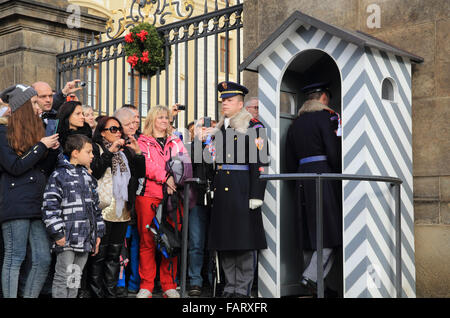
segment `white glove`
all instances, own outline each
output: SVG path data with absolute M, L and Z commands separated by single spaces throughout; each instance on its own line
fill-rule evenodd
M 260 207 L 261 205 L 262 207 L 263 202 L 262 200 L 256 199 L 250 199 L 249 202 L 249 208 L 253 210 L 254 209 L 256 209 Z

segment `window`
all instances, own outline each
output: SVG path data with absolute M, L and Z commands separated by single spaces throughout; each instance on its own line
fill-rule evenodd
M 98 95 L 99 88 L 97 83 L 99 82 L 99 74 L 98 69 L 99 71 L 99 66 L 97 63 L 93 68 L 92 66 L 88 67 L 87 78 L 88 79 L 87 84 L 88 93 L 87 98 L 87 104 L 91 106 L 95 110 L 101 111 L 98 99 Z
M 296 95 L 297 94 L 288 92 L 282 91 L 280 93 L 280 112 L 282 113 L 294 115 L 296 114 Z
M 221 35 L 220 40 L 220 51 L 219 68 L 220 72 L 225 73 L 226 71 L 226 64 L 228 61 L 228 73 L 231 73 L 231 50 L 230 52 L 231 44 L 231 39 L 228 39 L 228 47 L 226 44 L 226 37 Z M 227 55 L 228 52 L 228 57 Z
M 390 78 L 385 78 L 382 83 L 382 93 L 381 91 L 382 99 L 384 100 L 393 101 L 391 102 L 395 101 L 395 94 L 396 84 L 394 80 Z
M 128 82 L 128 103 L 139 107 L 139 87 L 140 89 L 139 80 L 139 73 L 134 71 L 133 96 L 133 100 L 131 100 L 132 96 L 132 83 L 131 68 L 129 65 Z M 148 106 L 148 81 L 147 77 L 142 76 L 142 86 L 141 93 L 142 91 L 141 110 L 141 117 L 145 118 L 147 116 Z

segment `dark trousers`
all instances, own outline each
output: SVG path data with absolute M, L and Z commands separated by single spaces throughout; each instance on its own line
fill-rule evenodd
M 236 293 L 243 295 L 250 296 L 257 264 L 257 250 L 250 250 L 248 251 L 221 251 L 219 255 L 222 268 L 224 272 L 225 280 L 224 292 L 233 294 Z

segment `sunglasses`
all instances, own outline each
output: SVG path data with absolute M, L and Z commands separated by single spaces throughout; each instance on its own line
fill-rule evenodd
M 120 128 L 122 127 L 112 126 L 108 128 L 104 128 L 103 131 L 109 130 L 112 133 L 122 132 L 122 128 Z

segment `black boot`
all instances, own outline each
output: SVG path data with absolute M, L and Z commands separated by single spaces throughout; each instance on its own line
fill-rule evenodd
M 106 298 L 115 298 L 116 296 L 117 285 L 119 277 L 120 265 L 120 253 L 122 248 L 122 244 L 108 244 L 108 250 L 106 255 L 104 271 L 105 295 Z
M 93 298 L 104 298 L 104 286 L 103 288 L 105 258 L 107 249 L 107 245 L 100 245 L 98 254 L 89 258 L 88 267 L 87 274 L 88 272 L 87 281 L 88 289 L 90 293 Z
M 77 299 L 78 298 L 91 298 L 90 293 L 87 282 L 88 270 L 90 260 L 88 257 L 88 261 L 83 269 L 83 270 L 80 283 L 80 288 L 78 291 Z

